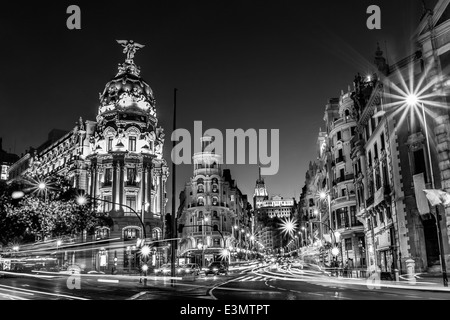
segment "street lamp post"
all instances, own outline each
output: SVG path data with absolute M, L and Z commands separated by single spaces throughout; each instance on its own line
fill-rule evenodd
M 437 231 L 439 252 L 440 256 L 441 268 L 443 280 L 443 284 L 446 288 L 448 285 L 448 281 L 446 269 L 446 265 L 443 244 L 441 228 L 440 223 L 440 215 L 437 204 L 435 207 L 435 215 Z M 425 129 L 425 135 L 427 146 L 427 152 L 430 171 L 430 176 L 432 189 L 435 189 L 435 185 L 434 178 L 433 168 L 429 138 L 424 106 L 423 102 L 420 103 L 422 112 L 424 131 Z M 418 106 L 419 98 L 413 94 L 410 94 L 406 99 L 406 103 L 411 106 Z

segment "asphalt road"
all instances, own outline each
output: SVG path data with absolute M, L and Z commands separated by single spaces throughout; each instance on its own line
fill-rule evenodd
M 173 286 L 169 278 L 157 277 L 150 277 L 146 284 L 139 282 L 139 277 L 103 275 L 80 275 L 75 277 L 67 275 L 38 275 L 14 277 L 9 276 L 0 278 L 0 300 L 136 300 L 245 300 L 450 300 L 450 292 L 441 292 L 398 287 L 392 288 L 368 284 L 364 281 L 350 283 L 344 279 L 336 279 L 316 270 L 306 270 L 284 267 L 277 270 L 266 267 L 261 267 L 224 276 L 213 276 L 176 280 Z

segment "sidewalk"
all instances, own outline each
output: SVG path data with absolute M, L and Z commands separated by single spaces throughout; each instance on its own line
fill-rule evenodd
M 381 279 L 373 274 L 369 275 L 366 277 L 355 277 L 354 269 L 353 273 L 353 277 L 346 277 L 342 276 L 342 272 L 339 276 L 332 276 L 332 278 L 338 280 L 338 282 L 349 284 L 360 284 L 364 283 L 368 285 L 376 287 L 378 286 L 383 287 L 394 288 L 409 289 L 429 291 L 449 292 L 450 295 L 450 287 L 445 287 L 443 281 L 442 274 L 416 274 L 413 279 L 410 279 L 406 273 L 399 276 L 399 281 L 394 280 L 386 280 L 381 277 Z

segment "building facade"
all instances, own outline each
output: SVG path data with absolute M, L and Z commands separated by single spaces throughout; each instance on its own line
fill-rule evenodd
M 222 156 L 214 152 L 204 151 L 212 142 L 212 137 L 202 137 L 202 152 L 194 154 L 193 159 L 194 168 L 192 179 L 185 185 L 184 194 L 184 206 L 180 208 L 181 214 L 178 220 L 178 225 L 183 227 L 179 236 L 181 240 L 178 247 L 178 257 L 185 262 L 194 262 L 206 267 L 210 262 L 224 259 L 223 254 L 224 249 L 232 250 L 244 248 L 247 242 L 246 235 L 249 229 L 249 216 L 247 199 L 241 192 L 232 178 L 229 169 L 222 169 Z
M 7 181 L 9 178 L 9 170 L 12 164 L 13 165 L 16 161 L 20 158 L 16 155 L 5 151 L 2 146 L 2 138 L 0 138 L 0 181 Z

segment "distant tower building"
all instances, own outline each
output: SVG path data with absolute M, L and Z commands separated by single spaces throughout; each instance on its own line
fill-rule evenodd
M 261 175 L 261 167 L 259 167 L 259 174 L 258 178 L 256 182 L 254 196 L 254 209 L 256 210 L 260 208 L 263 201 L 268 200 L 268 194 L 264 180 Z

